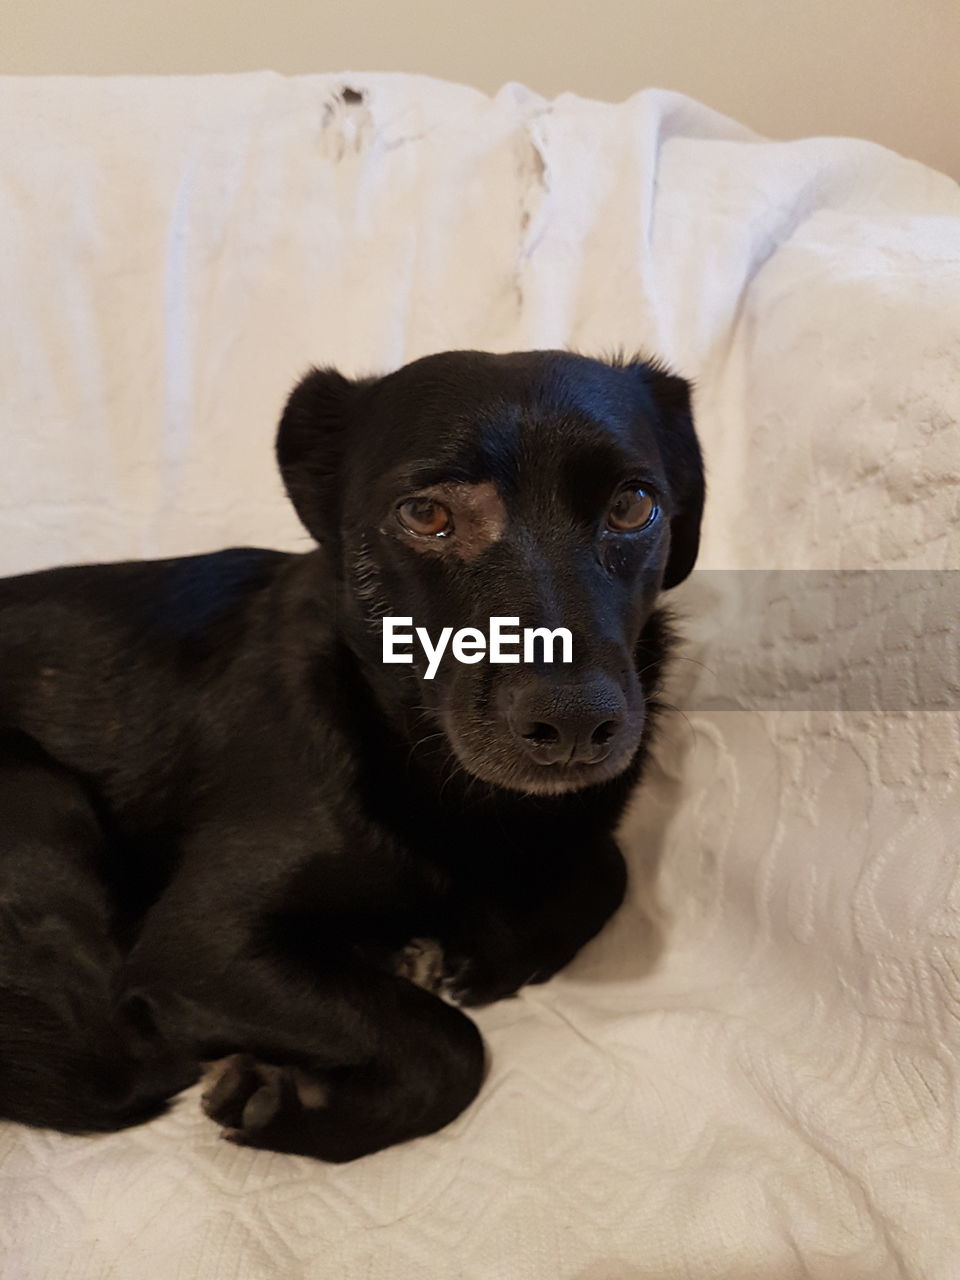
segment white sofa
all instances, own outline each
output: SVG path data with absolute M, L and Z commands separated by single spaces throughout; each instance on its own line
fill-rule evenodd
M 269 73 L 205 79 L 0 80 L 0 574 L 71 561 L 179 554 L 242 542 L 306 548 L 272 467 L 272 434 L 285 391 L 311 361 L 382 370 L 433 349 L 573 346 L 588 353 L 643 348 L 692 377 L 711 486 L 700 576 L 678 594 L 696 664 L 680 662 L 674 715 L 623 833 L 635 877 L 629 905 L 565 975 L 478 1015 L 493 1052 L 493 1073 L 477 1105 L 444 1133 L 342 1168 L 233 1147 L 199 1114 L 195 1090 L 153 1125 L 90 1140 L 0 1125 L 0 1277 L 4 1280 L 414 1280 L 887 1280 L 949 1280 L 960 1275 L 960 809 L 956 614 L 895 639 L 901 697 L 867 674 L 854 701 L 809 702 L 808 689 L 843 685 L 848 649 L 832 638 L 864 622 L 798 606 L 812 571 L 960 570 L 960 191 L 951 180 L 871 144 L 837 139 L 773 144 L 682 96 L 648 90 L 617 106 L 564 96 L 550 103 L 513 84 L 495 96 L 413 76 L 352 74 L 285 79 Z M 816 650 L 805 677 L 762 705 L 750 704 L 750 671 L 733 671 L 757 631 L 716 586 L 744 570 L 779 571 L 779 654 Z M 941 636 L 939 693 L 923 695 L 930 635 Z

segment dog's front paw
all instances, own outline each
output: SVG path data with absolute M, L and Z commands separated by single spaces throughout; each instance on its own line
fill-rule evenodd
M 514 996 L 526 985 L 547 981 L 556 970 L 545 967 L 527 957 L 514 957 L 505 961 L 501 956 L 492 961 L 474 956 L 458 960 L 452 957 L 448 960 L 445 977 L 440 991 L 453 1003 L 465 1007 L 478 1007 Z
M 267 1128 L 292 1119 L 306 1110 L 317 1109 L 327 1104 L 327 1092 L 321 1080 L 297 1068 L 260 1063 L 247 1053 L 233 1055 L 214 1064 L 209 1073 L 209 1082 L 201 1101 L 202 1110 L 225 1130 L 224 1136 L 239 1143 L 255 1142 Z
M 452 1002 L 467 1007 L 486 1005 L 515 995 L 525 986 L 547 982 L 570 963 L 580 947 L 563 937 L 512 938 L 491 931 L 490 939 L 481 942 L 474 938 L 448 945 L 445 961 L 445 980 L 440 991 Z
M 402 950 L 396 959 L 393 971 L 397 975 L 433 994 L 440 994 L 443 990 L 446 976 L 445 972 L 444 953 L 440 943 L 433 939 L 413 938 Z

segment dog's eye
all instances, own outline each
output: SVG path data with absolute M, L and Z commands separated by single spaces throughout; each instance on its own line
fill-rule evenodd
M 619 532 L 635 532 L 651 524 L 658 514 L 658 507 L 654 498 L 644 489 L 632 485 L 625 487 L 618 492 L 608 512 L 607 521 L 609 528 Z
M 453 528 L 452 515 L 448 508 L 441 503 L 425 497 L 414 497 L 401 503 L 397 509 L 397 517 L 401 525 L 409 532 L 422 537 L 444 537 L 449 535 Z

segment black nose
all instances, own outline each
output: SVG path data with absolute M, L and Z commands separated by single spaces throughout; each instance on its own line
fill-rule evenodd
M 506 720 L 514 736 L 533 760 L 542 765 L 599 763 L 610 755 L 626 722 L 626 710 L 622 693 L 612 681 L 599 677 L 589 683 L 565 686 L 554 686 L 538 683 L 516 692 L 508 700 Z

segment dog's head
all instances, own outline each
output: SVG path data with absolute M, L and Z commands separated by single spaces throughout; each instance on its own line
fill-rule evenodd
M 281 422 L 277 455 L 288 492 L 310 534 L 329 547 L 339 567 L 347 632 L 383 705 L 422 711 L 435 722 L 466 771 L 492 784 L 529 793 L 561 793 L 608 780 L 626 768 L 638 751 L 645 720 L 647 691 L 636 654 L 659 593 L 686 578 L 696 559 L 704 491 L 701 457 L 690 415 L 688 383 L 646 362 L 604 363 L 562 351 L 503 354 L 452 352 L 426 357 L 382 378 L 351 381 L 332 370 L 313 370 L 293 392 Z M 431 680 L 422 647 L 414 645 L 412 666 L 382 665 L 382 617 L 409 617 L 436 642 L 445 628 L 490 631 L 490 617 L 519 618 L 519 628 L 568 629 L 572 642 L 572 662 L 548 661 L 543 638 L 532 638 L 531 662 L 458 661 L 449 648 Z

